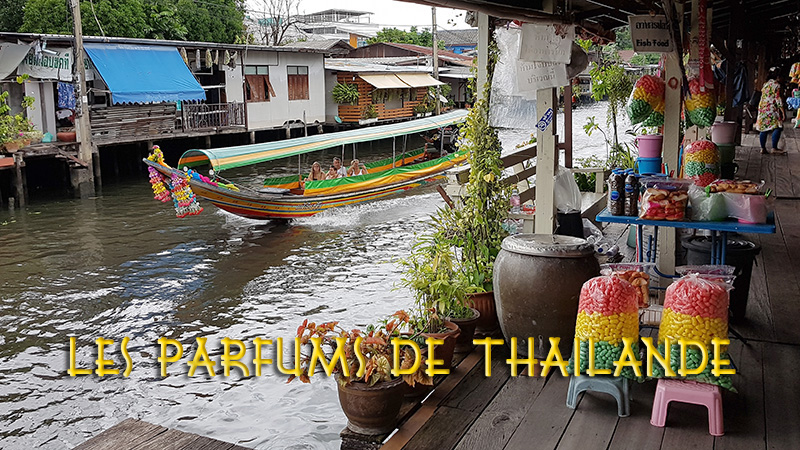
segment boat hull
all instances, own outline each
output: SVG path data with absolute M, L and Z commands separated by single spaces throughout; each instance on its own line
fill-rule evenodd
M 220 188 L 194 179 L 190 179 L 190 185 L 196 196 L 209 202 L 220 209 L 242 217 L 261 220 L 282 219 L 292 219 L 312 216 L 331 208 L 352 205 L 377 200 L 401 193 L 414 188 L 443 181 L 444 175 L 434 174 L 417 180 L 412 180 L 358 192 L 330 195 L 311 196 L 293 195 L 271 195 Z M 145 160 L 147 164 L 169 177 L 176 173 L 183 174 L 172 168 L 151 161 Z

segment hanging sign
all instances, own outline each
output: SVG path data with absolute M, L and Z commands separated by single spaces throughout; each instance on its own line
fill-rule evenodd
M 48 47 L 46 51 L 41 51 L 38 54 L 32 49 L 18 67 L 18 74 L 29 74 L 32 78 L 41 79 L 67 81 L 72 81 L 72 64 L 73 54 L 71 48 L 64 48 Z
M 531 62 L 517 61 L 516 74 L 516 85 L 517 93 L 534 92 L 541 89 L 564 86 L 569 84 L 566 71 L 566 66 L 564 63 L 544 62 Z
M 639 15 L 637 16 L 629 16 L 629 22 L 631 35 L 634 51 L 639 52 L 662 53 L 671 52 L 674 46 L 672 38 L 672 34 L 666 17 L 662 15 Z
M 562 25 L 522 24 L 522 37 L 520 47 L 519 59 L 526 61 L 539 61 L 550 62 L 569 63 L 571 56 L 571 45 L 575 36 L 575 27 L 572 25 Z

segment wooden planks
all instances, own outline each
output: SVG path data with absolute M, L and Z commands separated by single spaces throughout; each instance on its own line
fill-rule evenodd
M 246 448 L 230 443 L 172 429 L 168 429 L 164 427 L 133 419 L 127 419 L 75 448 L 75 450 L 103 450 L 108 449 L 125 450 L 246 450 Z
M 131 142 L 170 135 L 177 131 L 175 127 L 176 115 L 176 107 L 174 103 L 161 103 L 157 104 L 137 105 L 118 105 L 105 108 L 91 109 L 90 117 L 93 140 L 99 145 L 111 143 Z

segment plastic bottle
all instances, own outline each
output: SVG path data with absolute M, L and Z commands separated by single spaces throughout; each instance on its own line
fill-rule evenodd
M 521 204 L 520 197 L 518 191 L 516 187 L 514 187 L 510 198 L 511 208 L 511 213 L 521 213 Z
M 608 181 L 608 186 L 609 190 L 608 195 L 608 210 L 611 215 L 616 216 L 620 216 L 624 215 L 624 190 L 625 176 L 622 170 L 618 169 L 614 169 Z
M 638 180 L 633 170 L 630 169 L 626 171 L 624 190 L 624 216 L 638 216 L 638 199 L 639 191 Z

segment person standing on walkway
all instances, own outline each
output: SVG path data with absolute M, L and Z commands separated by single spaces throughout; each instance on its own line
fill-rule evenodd
M 768 81 L 763 85 L 761 98 L 759 103 L 758 114 L 755 129 L 760 132 L 760 136 L 761 154 L 769 154 L 766 148 L 767 135 L 772 134 L 772 153 L 777 154 L 784 154 L 786 151 L 778 149 L 778 144 L 781 134 L 785 116 L 782 98 L 780 93 L 782 77 L 776 69 L 771 69 L 768 76 Z

